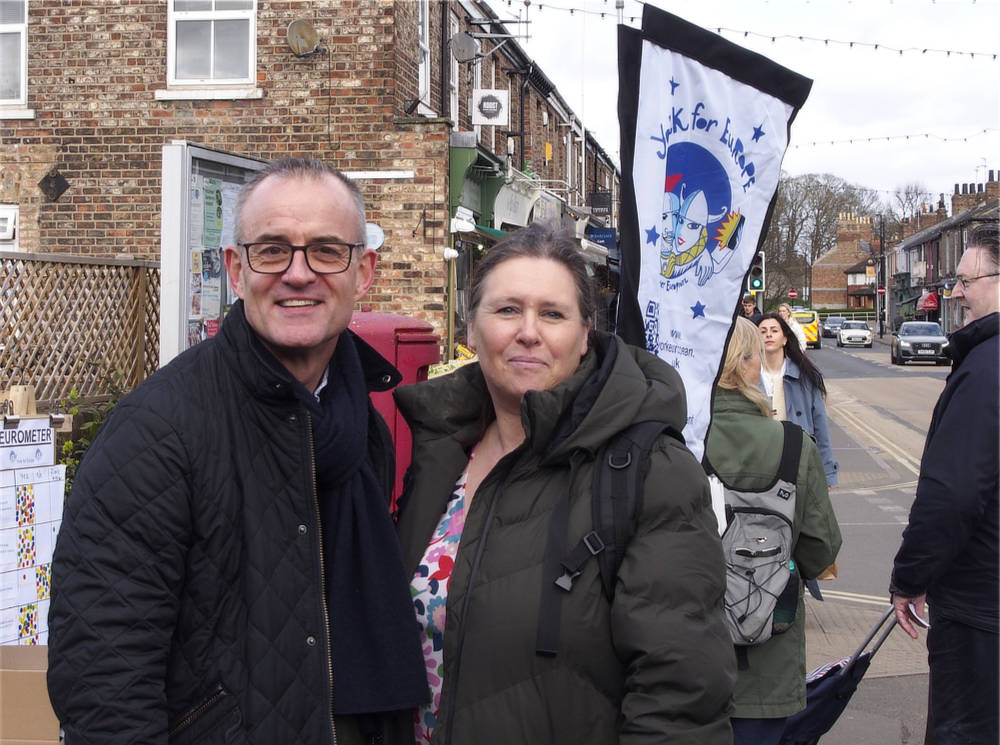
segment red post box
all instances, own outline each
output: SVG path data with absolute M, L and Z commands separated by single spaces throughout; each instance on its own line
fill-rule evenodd
M 350 328 L 397 368 L 402 375 L 402 383 L 414 383 L 428 379 L 428 366 L 440 362 L 440 339 L 433 331 L 432 325 L 425 321 L 401 315 L 363 311 L 353 313 Z M 402 416 L 398 412 L 390 391 L 371 394 L 372 402 L 387 423 L 392 436 L 396 454 L 396 475 L 392 498 L 393 509 L 401 491 L 403 475 L 410 462 L 412 441 L 410 431 Z

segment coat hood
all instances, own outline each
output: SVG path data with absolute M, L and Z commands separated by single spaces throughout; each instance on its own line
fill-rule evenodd
M 686 423 L 686 400 L 681 378 L 673 368 L 652 354 L 628 344 L 613 334 L 593 332 L 590 338 L 589 350 L 572 376 L 551 389 L 526 393 L 521 402 L 521 414 L 528 446 L 544 458 L 562 459 L 578 448 L 593 453 L 610 437 L 635 422 L 649 420 L 661 421 L 679 432 Z M 476 443 L 493 417 L 486 383 L 478 363 L 470 363 L 450 374 L 422 383 L 399 387 L 394 394 L 397 404 L 412 429 L 423 431 L 424 436 L 454 438 L 467 448 Z

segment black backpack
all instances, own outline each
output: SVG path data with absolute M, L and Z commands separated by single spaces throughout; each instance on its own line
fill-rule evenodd
M 660 435 L 665 432 L 684 444 L 683 435 L 661 421 L 642 421 L 634 424 L 617 434 L 603 445 L 596 455 L 591 497 L 593 527 L 568 554 L 560 556 L 566 541 L 570 500 L 568 493 L 562 496 L 554 510 L 550 525 L 543 572 L 543 584 L 536 641 L 536 654 L 553 656 L 557 653 L 562 593 L 572 591 L 573 582 L 593 556 L 598 560 L 603 590 L 610 603 L 613 598 L 618 570 L 629 542 L 634 534 L 641 509 L 642 486 L 648 471 L 650 450 Z

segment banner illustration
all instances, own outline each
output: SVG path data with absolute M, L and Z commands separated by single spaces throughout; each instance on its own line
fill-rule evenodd
M 621 132 L 622 176 L 621 243 L 623 272 L 616 329 L 628 342 L 644 346 L 678 369 L 687 391 L 688 419 L 684 433 L 689 447 L 700 459 L 710 419 L 712 396 L 728 334 L 737 313 L 748 268 L 766 232 L 792 121 L 808 94 L 812 81 L 670 14 L 645 5 L 642 30 L 619 26 L 619 115 Z

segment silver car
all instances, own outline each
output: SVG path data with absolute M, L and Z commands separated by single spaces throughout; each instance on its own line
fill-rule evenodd
M 841 326 L 837 333 L 837 347 L 856 345 L 872 348 L 872 332 L 865 321 L 845 320 Z
M 890 352 L 892 364 L 904 364 L 910 361 L 932 361 L 939 365 L 951 365 L 951 358 L 947 355 L 948 341 L 939 324 L 935 322 L 919 321 L 909 321 L 902 324 L 897 332 L 893 334 Z

